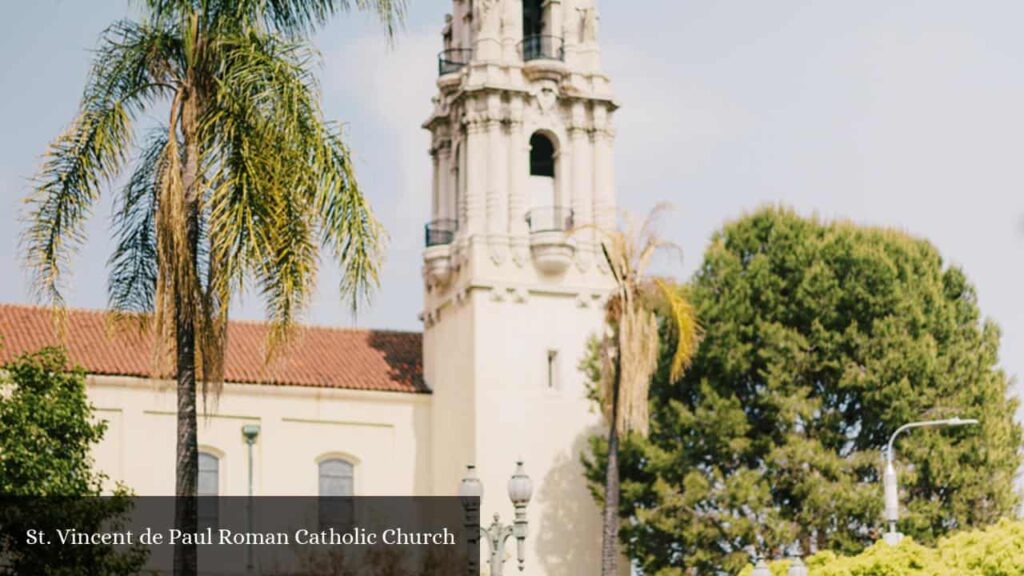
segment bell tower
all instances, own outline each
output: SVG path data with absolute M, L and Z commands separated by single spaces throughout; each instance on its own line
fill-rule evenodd
M 585 380 L 578 368 L 589 338 L 603 329 L 603 301 L 613 284 L 595 240 L 595 229 L 615 224 L 612 116 L 617 106 L 600 64 L 597 9 L 593 0 L 454 0 L 444 26 L 433 112 L 423 126 L 432 134 L 431 214 L 425 228 L 424 273 L 424 375 L 433 392 L 431 487 L 435 494 L 453 494 L 468 464 L 476 464 L 485 489 L 481 519 L 500 511 L 508 521 L 511 508 L 504 490 L 517 458 L 522 457 L 534 484 L 525 574 L 596 574 L 600 572 L 600 510 L 587 490 L 579 458 L 590 436 L 601 429 L 600 415 L 587 399 Z

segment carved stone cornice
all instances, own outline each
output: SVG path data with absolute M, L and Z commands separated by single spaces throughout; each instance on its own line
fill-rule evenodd
M 592 114 L 593 118 L 593 130 L 596 137 L 601 137 L 614 138 L 615 134 L 615 130 L 613 124 L 611 115 L 607 107 L 600 105 L 594 105 Z
M 494 113 L 488 112 L 467 112 L 463 118 L 462 123 L 469 131 L 478 132 L 482 132 L 496 127 L 509 121 L 508 117 L 500 111 Z
M 470 133 L 480 133 L 486 130 L 489 119 L 488 114 L 475 111 L 470 111 L 465 113 L 462 119 L 462 123 Z
M 511 108 L 507 117 L 506 121 L 510 128 L 517 129 L 522 126 L 525 120 L 525 115 L 521 106 L 518 110 Z
M 592 131 L 592 127 L 586 124 L 582 123 L 570 123 L 566 125 L 567 132 L 573 137 L 583 137 Z

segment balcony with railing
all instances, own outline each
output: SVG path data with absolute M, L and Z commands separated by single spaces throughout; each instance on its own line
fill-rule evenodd
M 456 73 L 469 64 L 472 59 L 473 50 L 468 48 L 454 48 L 447 49 L 439 53 L 438 58 L 438 66 L 439 76 L 444 76 L 450 74 Z
M 431 284 L 443 284 L 447 282 L 451 273 L 451 251 L 450 246 L 454 241 L 458 227 L 457 221 L 448 219 L 433 220 L 425 225 L 424 275 Z
M 572 229 L 574 222 L 573 210 L 568 208 L 552 206 L 550 207 L 540 207 L 532 209 L 527 213 L 526 219 L 531 233 L 536 233 L 556 231 L 565 232 Z
M 432 221 L 425 225 L 425 243 L 426 247 L 445 245 L 452 243 L 458 228 L 457 221 L 449 219 L 440 219 Z
M 528 62 L 536 60 L 550 60 L 563 62 L 565 57 L 564 42 L 561 37 L 546 35 L 535 35 L 525 37 L 519 45 L 520 54 L 524 62 Z
M 574 215 L 572 209 L 554 206 L 552 207 L 540 207 L 532 209 L 527 213 L 526 218 L 530 233 L 530 246 L 535 266 L 544 273 L 555 274 L 564 272 L 571 263 L 575 250 L 569 234 L 574 227 Z

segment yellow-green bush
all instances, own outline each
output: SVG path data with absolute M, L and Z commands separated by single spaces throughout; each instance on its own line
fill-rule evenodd
M 805 560 L 811 576 L 1024 576 L 1024 522 L 1003 520 L 997 524 L 982 530 L 960 532 L 940 540 L 935 548 L 925 547 L 908 538 L 895 548 L 879 542 L 857 556 L 840 557 L 831 552 L 821 552 Z M 778 561 L 771 564 L 772 576 L 786 576 L 789 561 Z M 750 576 L 753 568 L 748 566 L 739 576 Z

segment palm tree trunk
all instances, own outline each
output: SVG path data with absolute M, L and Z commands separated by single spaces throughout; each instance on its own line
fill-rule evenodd
M 176 507 L 175 528 L 188 534 L 197 532 L 198 526 L 196 493 L 198 470 L 195 351 L 194 326 L 190 317 L 176 305 L 177 389 L 177 446 L 176 469 Z M 180 545 L 175 546 L 174 571 L 175 576 L 191 576 L 197 574 L 197 551 L 195 545 Z
M 618 409 L 618 401 L 620 382 L 620 372 L 616 366 L 616 372 L 613 388 L 613 394 L 608 443 L 608 454 L 604 495 L 602 565 L 602 576 L 613 576 L 617 573 L 618 557 L 619 505 L 620 498 L 619 453 L 619 439 L 617 427 Z
M 176 505 L 175 527 L 189 535 L 198 531 L 197 499 L 198 463 L 196 398 L 195 302 L 192 283 L 179 275 L 175 287 L 175 304 L 177 391 L 178 397 L 177 410 Z M 194 134 L 196 113 L 194 100 L 186 98 L 182 106 L 182 130 L 185 150 L 182 183 L 184 190 L 186 236 L 190 265 L 195 271 L 199 235 L 198 194 L 199 153 Z M 197 572 L 197 550 L 194 544 L 176 546 L 174 556 L 174 575 L 179 576 L 195 576 Z

